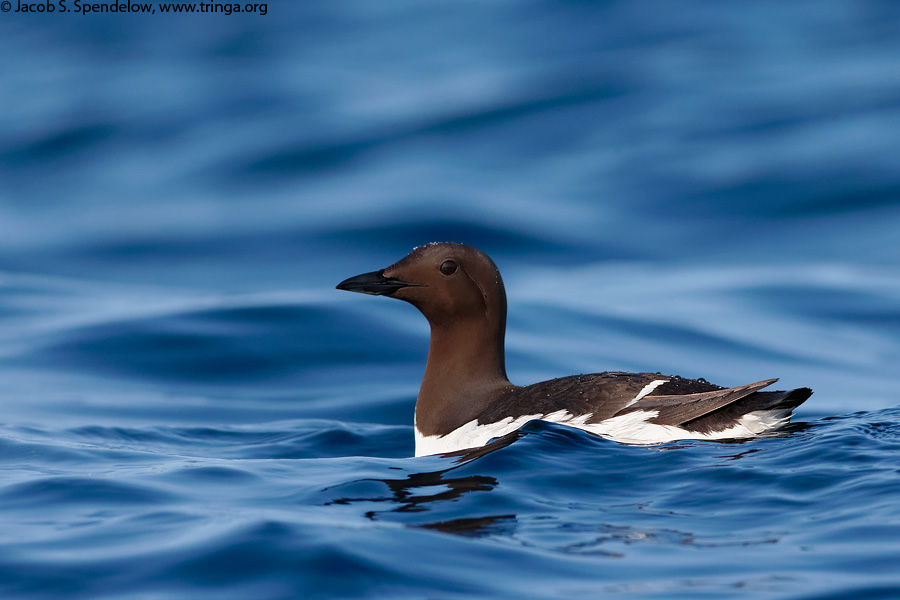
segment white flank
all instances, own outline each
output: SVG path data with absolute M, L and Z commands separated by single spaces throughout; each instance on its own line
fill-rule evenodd
M 425 436 L 415 427 L 415 456 L 438 454 L 483 446 L 492 439 L 515 431 L 531 420 L 539 419 L 572 426 L 620 443 L 636 445 L 651 445 L 680 440 L 719 440 L 751 437 L 786 424 L 790 418 L 789 410 L 754 411 L 743 416 L 733 426 L 723 430 L 706 433 L 693 432 L 675 426 L 654 424 L 647 421 L 659 415 L 657 411 L 637 411 L 605 420 L 599 423 L 586 423 L 592 414 L 574 416 L 563 409 L 546 415 L 539 414 L 522 416 L 516 419 L 510 417 L 491 424 L 478 425 L 476 419 L 443 436 Z
M 790 420 L 791 414 L 789 409 L 782 409 L 780 410 L 764 410 L 751 412 L 743 415 L 739 421 L 739 424 L 755 434 L 761 433 L 778 428 L 787 424 Z
M 641 399 L 649 394 L 658 387 L 664 383 L 665 383 L 669 380 L 661 379 L 663 380 L 655 380 L 648 384 L 637 394 L 635 398 L 628 402 L 625 406 L 626 407 L 630 406 L 637 402 Z
M 492 439 L 502 436 L 517 430 L 530 421 L 538 419 L 584 428 L 585 421 L 590 418 L 592 413 L 575 416 L 564 410 L 560 410 L 546 415 L 538 414 L 520 416 L 514 420 L 511 416 L 490 424 L 478 425 L 476 420 L 471 421 L 444 436 L 424 436 L 415 426 L 415 448 L 416 456 L 430 455 L 483 446 Z

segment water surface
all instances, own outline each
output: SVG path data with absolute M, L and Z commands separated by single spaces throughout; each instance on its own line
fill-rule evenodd
M 900 415 L 897 394 L 900 357 L 900 157 L 899 8 L 892 2 L 827 0 L 728 6 L 705 2 L 380 2 L 271 4 L 266 15 L 0 14 L 0 393 L 0 589 L 3 598 L 747 598 L 900 598 Z M 810 386 L 816 391 L 785 434 L 737 444 L 681 443 L 632 448 L 537 421 L 487 451 L 464 456 L 413 458 L 412 412 L 429 340 L 426 321 L 407 304 L 334 291 L 343 278 L 389 265 L 416 245 L 438 240 L 467 242 L 489 252 L 504 274 L 509 298 L 508 371 L 518 385 L 574 373 L 614 370 L 662 371 L 734 385 L 780 376 L 780 388 Z

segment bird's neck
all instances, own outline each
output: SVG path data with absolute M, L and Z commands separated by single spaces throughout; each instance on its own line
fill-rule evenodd
M 505 326 L 484 319 L 440 325 L 432 324 L 430 345 L 426 368 L 416 405 L 416 425 L 422 436 L 443 435 L 473 420 L 492 402 L 514 387 L 509 381 L 505 372 L 504 341 Z

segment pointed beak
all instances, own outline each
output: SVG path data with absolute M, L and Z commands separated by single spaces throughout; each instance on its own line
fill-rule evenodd
M 405 287 L 418 286 L 422 284 L 417 284 L 404 282 L 397 279 L 389 278 L 384 276 L 384 269 L 374 272 L 362 274 L 346 279 L 337 285 L 336 289 L 368 294 L 390 296 L 398 290 Z

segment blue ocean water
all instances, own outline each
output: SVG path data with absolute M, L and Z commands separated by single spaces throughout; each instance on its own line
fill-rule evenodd
M 886 1 L 633 2 L 309 2 L 268 5 L 266 14 L 155 14 L 0 13 L 0 585 L 0 597 L 64 599 L 499 598 L 900 598 L 900 77 L 900 4 Z M 783 434 L 736 444 L 685 442 L 634 448 L 538 421 L 480 453 L 413 458 L 412 412 L 429 341 L 427 323 L 410 305 L 333 290 L 345 277 L 385 267 L 419 244 L 438 240 L 467 242 L 488 252 L 503 272 L 509 298 L 508 371 L 515 384 L 602 370 L 662 371 L 734 385 L 780 376 L 779 388 L 810 386 L 816 391 Z

